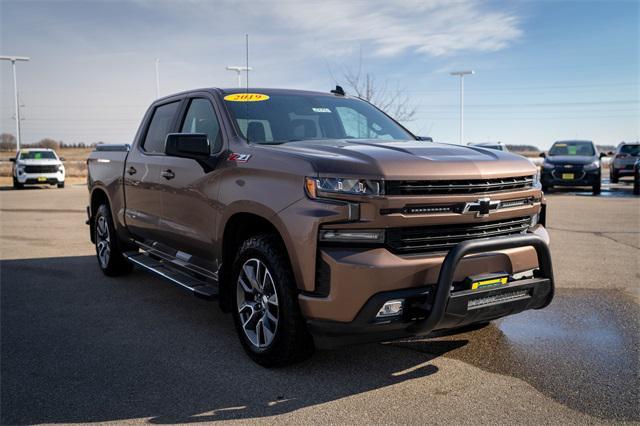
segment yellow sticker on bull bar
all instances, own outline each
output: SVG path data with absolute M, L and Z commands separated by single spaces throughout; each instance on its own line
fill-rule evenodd
M 236 93 L 234 94 L 226 95 L 223 100 L 234 102 L 252 102 L 265 101 L 269 99 L 268 95 L 256 93 Z
M 496 285 L 506 285 L 508 281 L 508 277 L 499 277 L 501 278 L 496 278 L 478 281 L 472 283 L 472 290 L 478 289 L 480 287 Z

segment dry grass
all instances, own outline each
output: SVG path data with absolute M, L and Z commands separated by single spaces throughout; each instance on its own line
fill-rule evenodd
M 66 176 L 71 177 L 78 177 L 83 178 L 87 176 L 86 163 L 86 159 L 93 148 L 63 148 L 56 150 L 57 154 L 65 159 L 64 163 L 66 170 Z M 0 176 L 5 177 L 11 177 L 11 165 L 9 158 L 14 156 L 14 151 L 0 151 Z

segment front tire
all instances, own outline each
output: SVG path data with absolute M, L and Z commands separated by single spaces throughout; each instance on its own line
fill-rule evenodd
M 13 179 L 13 188 L 17 190 L 20 189 L 21 189 L 25 186 L 23 184 L 18 181 L 14 176 Z
M 57 183 L 57 188 L 64 188 L 65 186 L 65 185 L 64 181 Z
M 312 339 L 306 328 L 306 323 L 299 309 L 297 289 L 285 250 L 277 237 L 267 234 L 263 234 L 247 238 L 238 251 L 233 265 L 232 284 L 235 290 L 231 293 L 235 326 L 244 350 L 253 361 L 265 367 L 277 367 L 289 365 L 307 359 L 314 351 Z
M 132 269 L 132 264 L 127 261 L 123 255 L 123 248 L 127 247 L 119 241 L 108 205 L 102 204 L 97 210 L 94 220 L 94 238 L 98 263 L 103 273 L 108 276 L 117 276 L 129 273 Z

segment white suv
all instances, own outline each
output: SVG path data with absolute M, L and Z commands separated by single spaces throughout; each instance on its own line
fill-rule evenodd
M 63 163 L 64 158 L 59 158 L 55 151 L 51 149 L 38 148 L 32 149 L 21 149 L 11 160 L 14 164 L 12 172 L 13 180 L 13 188 L 19 189 L 28 184 L 46 184 L 57 185 L 59 189 L 64 187 L 65 175 L 65 169 Z

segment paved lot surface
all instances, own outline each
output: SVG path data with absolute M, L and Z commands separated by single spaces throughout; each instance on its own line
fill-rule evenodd
M 317 353 L 311 360 L 290 368 L 268 371 L 250 362 L 239 345 L 229 316 L 223 315 L 214 304 L 194 298 L 162 280 L 137 270 L 125 278 L 104 278 L 97 266 L 84 222 L 85 187 L 0 191 L 1 420 L 2 424 L 101 422 L 128 423 L 181 423 L 236 420 L 242 423 L 438 423 L 442 424 L 515 423 L 583 424 L 640 421 L 639 328 L 638 284 L 640 280 L 640 198 L 630 196 L 630 185 L 607 185 L 602 197 L 566 192 L 549 195 L 549 224 L 558 290 L 556 299 L 547 309 L 519 314 L 462 334 L 382 344 L 373 344 Z

